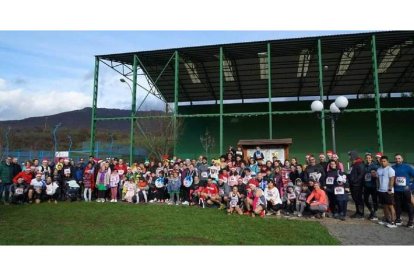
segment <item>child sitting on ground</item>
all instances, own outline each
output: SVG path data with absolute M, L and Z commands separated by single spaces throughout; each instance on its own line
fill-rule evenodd
M 267 202 L 267 211 L 268 209 L 267 215 L 271 215 L 273 214 L 280 215 L 280 210 L 282 207 L 282 201 L 280 197 L 279 191 L 275 186 L 273 180 L 269 180 L 267 184 L 267 186 L 264 191 L 264 195 Z
M 232 190 L 228 195 L 229 201 L 229 205 L 227 211 L 229 215 L 233 213 L 235 211 L 240 215 L 244 214 L 243 213 L 241 208 L 240 207 L 240 197 L 241 197 L 238 191 L 238 187 L 237 186 L 233 186 Z
M 322 218 L 328 207 L 328 201 L 326 193 L 320 188 L 320 183 L 315 181 L 314 184 L 314 189 L 308 197 L 306 202 L 310 205 L 310 209 L 313 214 L 315 214 L 316 219 L 317 218 Z
M 52 179 L 50 176 L 46 178 L 46 188 L 45 199 L 47 199 L 49 203 L 53 200 L 56 205 L 57 203 L 57 194 L 58 196 L 57 190 L 59 187 L 58 182 L 56 181 L 52 181 Z
M 127 176 L 125 181 L 124 183 L 123 190 L 125 190 L 125 196 L 124 198 L 126 202 L 131 203 L 133 202 L 133 198 L 136 192 L 136 184 L 132 181 L 130 177 Z
M 296 208 L 296 198 L 297 198 L 294 187 L 292 183 L 289 183 L 287 187 L 286 188 L 286 193 L 285 193 L 283 201 L 284 201 L 284 205 L 285 215 L 290 216 L 292 213 L 293 215 Z

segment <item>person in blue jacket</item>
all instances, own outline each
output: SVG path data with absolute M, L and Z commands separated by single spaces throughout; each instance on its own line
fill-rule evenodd
M 404 160 L 401 154 L 395 154 L 395 162 L 396 164 L 392 167 L 395 171 L 395 179 L 394 192 L 396 212 L 396 225 L 402 225 L 401 215 L 402 209 L 402 205 L 405 204 L 408 208 L 408 221 L 406 226 L 413 229 L 413 215 L 414 207 L 411 200 L 411 194 L 410 179 L 414 177 L 414 169 L 409 165 L 403 162 Z

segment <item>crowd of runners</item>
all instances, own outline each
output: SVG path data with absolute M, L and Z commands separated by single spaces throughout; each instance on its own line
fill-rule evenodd
M 217 159 L 209 160 L 202 156 L 193 160 L 174 157 L 169 160 L 167 155 L 160 161 L 137 162 L 130 165 L 117 158 L 97 159 L 92 156 L 86 161 L 81 158 L 76 163 L 72 160 L 63 158 L 55 163 L 50 160 L 30 160 L 20 165 L 17 158 L 7 157 L 0 165 L 0 202 L 7 204 L 26 204 L 39 203 L 43 201 L 56 204 L 60 201 L 110 202 L 144 203 L 162 203 L 172 205 L 186 205 L 210 208 L 226 209 L 228 214 L 234 214 L 264 217 L 274 215 L 321 218 L 330 217 L 346 221 L 349 193 L 354 201 L 356 211 L 349 218 L 365 218 L 393 228 L 403 224 L 401 214 L 404 208 L 408 213 L 408 220 L 404 225 L 413 229 L 413 185 L 414 169 L 405 163 L 401 154 L 393 156 L 395 164 L 391 166 L 389 158 L 381 153 L 367 153 L 362 157 L 355 151 L 348 152 L 350 165 L 347 170 L 336 154 L 331 151 L 317 155 L 307 154 L 302 165 L 297 158 L 282 161 L 275 159 L 266 161 L 259 146 L 253 155 L 246 158 L 240 148 L 236 149 L 229 147 L 228 152 Z M 379 206 L 383 207 L 384 215 L 379 221 L 377 214 Z

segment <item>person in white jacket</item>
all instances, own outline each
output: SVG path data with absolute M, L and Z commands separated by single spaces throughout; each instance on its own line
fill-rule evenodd
M 273 214 L 280 215 L 280 210 L 282 207 L 282 201 L 278 190 L 275 186 L 273 180 L 269 180 L 267 186 L 264 191 L 264 195 L 267 202 L 267 208 L 268 210 L 267 215 L 271 215 Z

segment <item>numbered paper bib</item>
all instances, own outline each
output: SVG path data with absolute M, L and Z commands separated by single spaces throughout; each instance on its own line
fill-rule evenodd
M 296 195 L 293 193 L 289 193 L 288 195 L 288 199 L 292 200 L 295 199 L 296 199 Z
M 23 193 L 23 188 L 16 188 L 15 193 L 18 195 L 22 195 Z
M 396 182 L 395 180 L 396 185 L 401 186 L 406 186 L 406 178 L 404 177 L 396 177 Z
M 64 174 L 70 174 L 71 172 L 72 171 L 68 168 L 69 169 L 64 169 Z
M 344 187 L 336 187 L 334 191 L 335 195 L 341 195 L 345 193 Z
M 371 173 L 366 173 L 365 176 L 365 180 L 366 182 L 370 182 L 372 178 L 371 177 Z
M 207 178 L 208 177 L 208 173 L 206 171 L 202 171 L 204 172 L 201 172 L 201 177 L 203 178 Z
M 326 180 L 326 185 L 333 185 L 334 181 L 334 177 L 327 177 Z
M 121 175 L 125 174 L 124 173 L 124 170 L 118 170 L 118 174 Z
M 239 199 L 232 199 L 230 202 L 230 207 L 234 208 L 235 207 L 237 206 L 238 200 Z
M 306 199 L 306 194 L 302 193 L 299 195 L 299 200 L 301 201 L 305 201 Z

